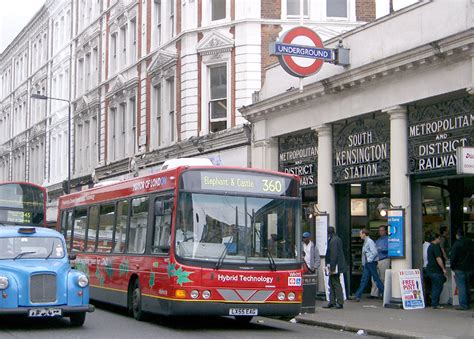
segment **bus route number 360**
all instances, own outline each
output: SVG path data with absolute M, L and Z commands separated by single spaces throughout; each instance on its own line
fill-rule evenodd
M 281 181 L 280 180 L 276 180 L 262 179 L 262 183 L 263 185 L 262 190 L 265 192 L 277 193 L 281 193 L 283 190 L 283 186 Z

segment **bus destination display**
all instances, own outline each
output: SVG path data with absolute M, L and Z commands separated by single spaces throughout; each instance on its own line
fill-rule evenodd
M 210 190 L 259 193 L 280 195 L 285 193 L 286 189 L 285 179 L 277 176 L 263 176 L 256 174 L 246 174 L 231 172 L 201 172 L 201 189 Z

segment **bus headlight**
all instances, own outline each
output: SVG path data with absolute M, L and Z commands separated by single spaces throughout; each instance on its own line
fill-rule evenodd
M 291 301 L 295 300 L 296 296 L 294 292 L 290 292 L 289 294 L 288 292 L 288 300 Z
M 204 299 L 209 299 L 211 295 L 211 292 L 207 290 L 204 290 L 202 293 L 203 300 Z
M 283 292 L 279 292 L 278 294 L 278 298 L 281 302 L 282 301 L 285 299 L 285 293 Z
M 4 290 L 8 288 L 9 284 L 8 278 L 3 276 L 0 276 L 0 290 Z
M 86 275 L 82 275 L 78 278 L 77 282 L 80 287 L 83 288 L 87 287 L 89 283 L 89 281 Z
M 191 298 L 193 299 L 197 299 L 199 296 L 199 292 L 196 290 L 192 290 L 190 294 Z

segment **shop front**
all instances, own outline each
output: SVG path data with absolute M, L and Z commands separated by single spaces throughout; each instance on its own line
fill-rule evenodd
M 413 209 L 413 215 L 412 219 L 414 227 L 413 241 L 414 245 L 414 262 L 417 266 L 422 264 L 422 254 L 419 249 L 424 239 L 433 233 L 445 234 L 446 243 L 443 245 L 449 257 L 449 250 L 455 240 L 456 231 L 461 228 L 469 238 L 474 239 L 474 177 L 456 173 L 456 167 L 457 159 L 456 150 L 460 147 L 474 146 L 474 103 L 473 96 L 462 92 L 454 92 L 442 96 L 433 98 L 408 105 L 408 145 L 409 171 L 411 178 L 411 185 Z
M 347 277 L 351 292 L 354 293 L 359 285 L 362 274 L 362 262 L 361 253 L 363 241 L 359 237 L 360 230 L 364 228 L 368 229 L 372 238 L 377 240 L 379 227 L 387 224 L 387 218 L 380 215 L 381 207 L 388 202 L 390 195 L 390 124 L 389 117 L 386 113 L 376 112 L 333 123 L 333 177 L 336 193 L 336 217 L 339 235 L 348 249 L 349 269 Z

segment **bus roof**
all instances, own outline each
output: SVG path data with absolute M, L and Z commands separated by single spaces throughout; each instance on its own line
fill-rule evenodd
M 176 189 L 176 181 L 179 175 L 183 170 L 192 169 L 232 170 L 256 172 L 289 177 L 296 179 L 296 175 L 273 171 L 249 168 L 214 166 L 180 166 L 175 168 L 121 181 L 108 185 L 101 185 L 90 189 L 61 196 L 59 199 L 59 210 L 75 207 L 75 206 L 88 205 L 99 202 L 131 197 L 159 191 Z

